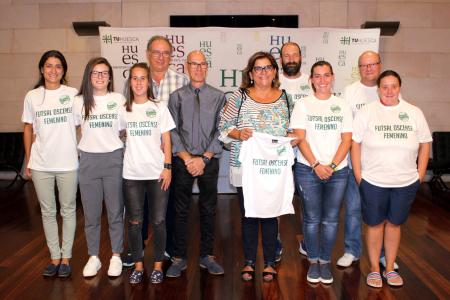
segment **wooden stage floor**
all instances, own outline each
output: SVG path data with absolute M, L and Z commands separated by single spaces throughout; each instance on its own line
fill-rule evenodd
M 82 269 L 88 258 L 83 228 L 84 221 L 80 202 L 77 209 L 77 228 L 71 264 L 73 269 L 72 277 L 64 280 L 57 278 L 43 278 L 41 272 L 50 259 L 44 236 L 39 207 L 32 183 L 26 183 L 23 188 L 17 187 L 7 190 L 0 188 L 0 299 L 427 299 L 450 299 L 450 195 L 432 195 L 427 184 L 421 186 L 407 223 L 403 226 L 398 261 L 405 284 L 402 288 L 389 288 L 385 283 L 382 289 L 372 289 L 365 285 L 365 278 L 368 272 L 368 260 L 364 254 L 359 262 L 346 269 L 333 268 L 334 283 L 328 286 L 308 284 L 306 280 L 308 261 L 298 253 L 298 241 L 302 239 L 298 211 L 298 203 L 295 199 L 297 215 L 282 216 L 280 228 L 284 249 L 283 258 L 278 268 L 278 279 L 271 283 L 263 283 L 260 272 L 262 268 L 262 254 L 259 248 L 256 280 L 252 283 L 241 282 L 240 274 L 243 258 L 241 243 L 239 209 L 236 195 L 220 195 L 217 209 L 215 254 L 224 267 L 226 275 L 217 277 L 208 274 L 198 268 L 199 242 L 199 226 L 196 196 L 192 207 L 189 225 L 189 263 L 187 271 L 178 279 L 166 278 L 161 285 L 153 285 L 148 282 L 148 272 L 142 285 L 132 286 L 128 283 L 129 270 L 125 270 L 119 278 L 109 278 L 106 273 L 111 253 L 105 215 L 102 224 L 100 260 L 104 264 L 97 276 L 91 279 L 83 279 Z M 333 266 L 342 253 L 343 245 L 343 228 L 341 219 L 340 229 L 333 255 Z M 152 247 L 146 247 L 146 270 L 151 270 Z

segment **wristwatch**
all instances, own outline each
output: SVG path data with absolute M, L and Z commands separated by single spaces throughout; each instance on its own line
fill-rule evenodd
M 164 169 L 172 170 L 170 169 L 172 169 L 172 164 L 170 163 L 164 163 Z
M 332 169 L 334 173 L 335 172 L 337 167 L 337 165 L 333 162 L 329 165 Z
M 211 159 L 204 155 L 201 156 L 201 157 L 205 165 L 207 165 L 210 161 Z

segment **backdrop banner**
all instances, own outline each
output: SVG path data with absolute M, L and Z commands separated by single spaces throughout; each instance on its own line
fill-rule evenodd
M 325 28 L 304 28 L 294 29 L 265 27 L 261 28 L 223 28 L 219 27 L 191 28 L 158 27 L 152 28 L 122 28 L 100 27 L 101 55 L 108 59 L 113 68 L 114 76 L 114 89 L 118 92 L 122 92 L 129 68 L 136 62 L 146 62 L 146 49 L 148 40 L 154 35 L 161 35 L 166 37 L 171 41 L 173 48 L 171 67 L 175 70 L 185 73 L 185 60 L 189 52 L 193 50 L 201 50 L 205 55 L 209 66 L 207 83 L 223 91 L 228 95 L 234 92 L 239 86 L 241 82 L 241 71 L 245 66 L 250 56 L 257 51 L 266 51 L 271 53 L 279 63 L 281 45 L 289 41 L 298 43 L 301 47 L 302 55 L 302 72 L 309 74 L 311 65 L 320 60 L 325 60 L 332 64 L 335 75 L 334 91 L 337 96 L 341 94 L 345 86 L 359 79 L 358 58 L 361 53 L 367 50 L 379 51 L 380 29 L 347 29 Z M 219 184 L 219 192 L 226 193 L 236 191 L 229 185 L 228 166 L 228 151 L 225 151 L 221 160 Z

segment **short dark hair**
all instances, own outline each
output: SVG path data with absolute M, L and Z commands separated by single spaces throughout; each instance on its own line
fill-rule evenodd
M 45 79 L 43 75 L 41 70 L 44 66 L 46 61 L 50 58 L 53 57 L 59 59 L 63 68 L 63 73 L 62 77 L 60 81 L 60 84 L 64 84 L 67 82 L 66 77 L 66 75 L 68 67 L 66 60 L 64 56 L 60 51 L 56 50 L 49 50 L 44 53 L 41 57 L 38 65 L 39 73 L 39 77 L 38 81 L 35 85 L 34 88 L 39 88 L 37 87 L 44 86 L 45 88 Z
M 246 89 L 253 86 L 254 84 L 250 76 L 251 71 L 252 71 L 255 64 L 256 60 L 263 59 L 265 58 L 269 60 L 272 66 L 276 71 L 276 74 L 274 80 L 272 84 L 272 87 L 278 88 L 280 86 L 279 75 L 278 73 L 279 69 L 278 64 L 277 64 L 275 59 L 271 54 L 267 52 L 260 51 L 255 53 L 249 58 L 247 65 L 242 72 L 242 82 L 240 87 L 244 89 Z
M 396 77 L 399 83 L 399 86 L 401 86 L 402 82 L 400 75 L 396 72 L 392 70 L 387 70 L 383 72 L 379 75 L 379 76 L 377 80 L 377 86 L 380 87 L 381 80 L 385 77 L 389 76 L 393 76 Z
M 150 47 L 153 42 L 159 40 L 166 42 L 169 45 L 171 54 L 173 50 L 171 42 L 165 37 L 160 35 L 156 35 L 151 38 L 150 39 L 147 44 L 147 50 L 150 50 Z

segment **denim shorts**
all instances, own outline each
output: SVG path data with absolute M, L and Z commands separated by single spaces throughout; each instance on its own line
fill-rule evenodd
M 374 226 L 379 224 L 386 220 L 395 225 L 400 225 L 406 222 L 410 208 L 414 200 L 420 184 L 419 180 L 405 187 L 387 188 L 373 185 L 363 179 L 362 180 L 359 187 L 361 196 L 361 202 L 363 221 L 370 226 Z

